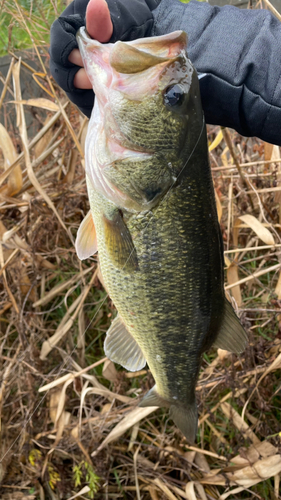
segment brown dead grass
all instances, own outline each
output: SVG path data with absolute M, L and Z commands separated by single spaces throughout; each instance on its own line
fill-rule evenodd
M 279 490 L 281 467 L 280 443 L 281 293 L 280 183 L 281 169 L 280 149 L 256 139 L 246 139 L 231 130 L 209 127 L 210 158 L 225 249 L 226 271 L 226 287 L 249 334 L 249 343 L 245 353 L 238 358 L 224 351 L 212 352 L 205 355 L 197 389 L 199 412 L 198 444 L 190 447 L 163 410 L 136 407 L 137 400 L 153 383 L 148 370 L 132 374 L 116 368 L 104 358 L 102 343 L 113 313 L 113 307 L 100 282 L 96 257 L 80 263 L 73 244 L 78 227 L 88 208 L 82 155 L 86 121 L 50 80 L 42 58 L 40 83 L 46 91 L 42 99 L 21 102 L 21 71 L 33 71 L 14 58 L 4 84 L 0 102 L 5 118 L 0 138 L 0 274 L 0 494 L 3 499 L 33 500 L 79 498 L 176 499 L 280 499 Z M 25 116 L 31 104 L 38 130 L 29 136 L 25 123 Z M 17 126 L 8 118 L 15 107 L 17 116 Z M 7 88 L 14 102 L 7 103 Z M 13 92 L 11 78 L 15 83 Z

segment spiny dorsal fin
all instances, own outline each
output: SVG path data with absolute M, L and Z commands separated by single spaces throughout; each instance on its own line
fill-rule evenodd
M 133 372 L 145 368 L 146 360 L 139 346 L 134 338 L 128 331 L 122 320 L 118 316 L 113 321 L 107 333 L 104 345 L 104 350 L 106 355 L 110 360 L 119 364 L 128 370 Z
M 239 320 L 234 311 L 230 303 L 225 299 L 223 318 L 219 330 L 217 337 L 213 345 L 214 347 L 219 348 L 238 354 L 244 351 L 247 343 L 247 335 Z
M 91 212 L 90 210 L 83 220 L 79 227 L 76 238 L 75 245 L 76 251 L 79 259 L 82 260 L 86 259 L 93 255 L 97 252 L 97 241 L 95 228 Z
M 119 210 L 116 210 L 111 219 L 108 219 L 104 214 L 103 219 L 105 227 L 105 242 L 109 256 L 112 262 L 117 268 L 130 272 L 137 270 L 138 266 L 137 254 L 129 231 L 125 223 Z

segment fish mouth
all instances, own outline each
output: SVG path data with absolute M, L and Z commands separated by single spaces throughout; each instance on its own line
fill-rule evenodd
M 140 38 L 129 42 L 118 41 L 114 43 L 103 44 L 91 38 L 85 27 L 83 25 L 77 32 L 76 37 L 80 50 L 84 45 L 84 50 L 91 52 L 99 49 L 103 54 L 106 50 L 109 54 L 105 62 L 110 65 L 119 72 L 132 73 L 142 71 L 152 66 L 171 59 L 180 54 L 181 51 L 186 49 L 187 43 L 187 35 L 184 31 L 179 30 L 160 36 Z M 108 51 L 104 47 L 108 47 Z
M 107 88 L 117 88 L 123 93 L 128 84 L 128 78 L 134 82 L 134 76 L 138 81 L 138 94 L 141 98 L 139 86 L 141 85 L 141 96 L 151 93 L 152 80 L 157 80 L 159 75 L 159 68 L 163 68 L 167 65 L 172 63 L 182 56 L 182 53 L 186 51 L 187 37 L 186 33 L 182 31 L 176 31 L 165 35 L 148 38 L 142 38 L 128 42 L 118 41 L 115 43 L 102 44 L 96 40 L 91 39 L 84 26 L 78 30 L 76 37 L 87 74 L 93 86 L 93 89 L 100 102 L 104 105 L 106 101 Z M 137 76 L 145 72 L 146 76 L 144 80 L 141 84 Z M 134 88 L 127 90 L 135 98 L 136 93 Z

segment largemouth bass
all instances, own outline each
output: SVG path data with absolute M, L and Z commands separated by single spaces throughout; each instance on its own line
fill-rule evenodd
M 169 408 L 171 417 L 190 443 L 195 440 L 197 425 L 197 412 L 195 389 L 203 352 L 213 345 L 239 354 L 245 347 L 246 335 L 224 293 L 223 281 L 223 246 L 217 217 L 213 186 L 209 164 L 205 123 L 201 105 L 197 74 L 186 54 L 187 35 L 183 32 L 176 32 L 163 36 L 103 45 L 89 38 L 83 27 L 77 37 L 84 64 L 96 95 L 94 108 L 89 124 L 86 145 L 86 171 L 90 210 L 78 230 L 76 247 L 79 258 L 87 258 L 98 250 L 101 269 L 105 285 L 119 313 L 107 333 L 104 347 L 107 357 L 131 371 L 141 370 L 147 362 L 155 380 L 155 385 L 141 401 L 140 406 L 160 406 Z

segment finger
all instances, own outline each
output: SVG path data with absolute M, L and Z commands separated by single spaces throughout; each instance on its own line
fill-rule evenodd
M 81 89 L 90 89 L 93 87 L 92 86 L 84 68 L 81 68 L 75 75 L 73 82 L 75 87 Z
M 90 0 L 86 12 L 86 24 L 87 30 L 90 36 L 102 43 L 109 41 L 113 31 L 113 27 L 108 6 L 105 0 Z M 74 49 L 69 56 L 69 61 L 76 65 L 81 66 L 81 69 L 76 74 L 73 82 L 75 87 L 81 89 L 91 89 L 92 86 L 84 68 L 80 52 L 78 49 Z
M 69 55 L 68 60 L 72 63 L 78 66 L 79 66 L 83 67 L 84 65 L 83 64 L 81 55 L 79 50 L 78 49 L 74 49 Z
M 86 12 L 86 27 L 89 34 L 92 38 L 102 43 L 109 41 L 112 35 L 113 31 L 113 27 L 108 6 L 105 0 L 90 0 Z

